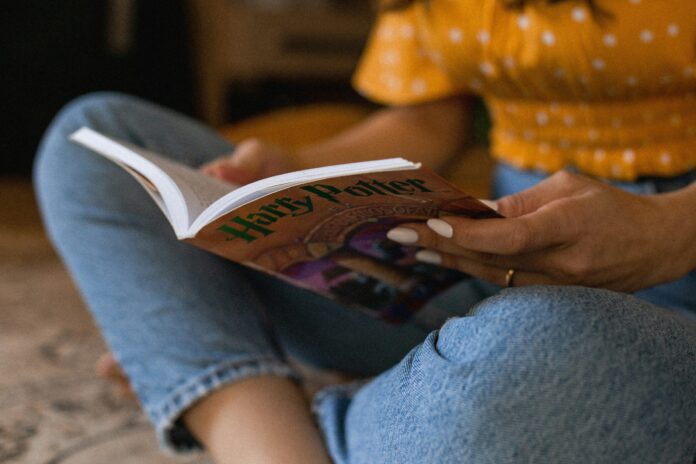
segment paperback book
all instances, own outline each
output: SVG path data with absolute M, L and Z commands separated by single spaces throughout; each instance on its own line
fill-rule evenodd
M 70 139 L 118 164 L 136 179 L 162 211 L 178 239 L 243 265 L 275 276 L 292 284 L 320 294 L 393 323 L 404 322 L 431 300 L 468 277 L 458 271 L 417 261 L 414 256 L 419 248 L 399 244 L 387 238 L 387 232 L 400 224 L 425 221 L 430 218 L 456 215 L 482 219 L 500 217 L 495 211 L 435 173 L 419 164 L 400 158 L 336 165 L 293 172 L 267 178 L 245 185 L 233 185 L 205 175 L 194 168 L 173 161 L 163 156 L 83 127 L 72 134 Z

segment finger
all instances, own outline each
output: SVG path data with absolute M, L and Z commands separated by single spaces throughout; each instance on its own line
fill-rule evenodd
M 516 256 L 512 255 L 508 256 L 474 251 L 461 247 L 452 240 L 436 233 L 424 224 L 420 223 L 409 223 L 391 230 L 386 236 L 391 239 L 400 243 L 419 246 L 446 254 L 459 256 L 493 266 L 502 268 L 519 267 L 520 263 L 526 263 L 527 255 Z
M 223 181 L 235 184 L 245 184 L 256 180 L 254 175 L 248 172 L 242 167 L 240 167 L 234 165 L 231 154 L 230 156 L 213 161 L 202 166 L 199 169 L 205 174 Z
M 439 253 L 432 250 L 421 250 L 416 255 L 416 259 L 425 263 L 438 265 L 457 270 L 464 273 L 504 287 L 507 286 L 507 277 L 509 269 L 516 270 L 509 286 L 544 285 L 559 284 L 555 280 L 543 274 L 514 268 L 502 269 L 498 267 L 489 265 L 455 255 Z
M 242 169 L 238 169 L 227 166 L 221 166 L 214 171 L 211 175 L 216 178 L 225 182 L 238 185 L 243 185 L 251 183 L 261 178 L 255 174 L 246 171 Z
M 554 248 L 566 242 L 569 234 L 564 232 L 561 226 L 563 222 L 561 213 L 541 211 L 522 218 L 492 219 L 472 219 L 450 216 L 439 219 L 429 219 L 426 224 L 420 223 L 406 223 L 392 229 L 386 234 L 388 238 L 405 245 L 416 245 L 453 254 L 462 254 L 466 251 L 492 255 L 511 257 L 518 254 L 521 258 L 528 254 Z
M 553 201 L 567 196 L 590 181 L 588 178 L 564 171 L 559 171 L 530 188 L 515 194 L 509 195 L 499 199 L 497 203 L 498 211 L 504 216 L 510 218 L 522 216 L 530 213 L 536 211 L 543 206 Z
M 551 276 L 556 282 L 565 281 L 571 275 L 566 268 L 572 258 L 563 247 L 553 247 L 529 253 L 506 255 L 475 251 L 464 248 L 455 243 L 452 239 L 446 238 L 434 232 L 422 223 L 408 223 L 391 230 L 387 234 L 389 238 L 403 244 L 420 246 L 426 249 L 446 255 L 450 255 L 477 262 L 481 264 L 505 270 L 512 268 L 525 270 L 529 272 Z
M 205 173 L 217 178 L 231 183 L 242 184 L 246 184 L 258 180 L 263 177 L 263 165 L 264 157 L 259 155 L 263 147 L 261 141 L 257 139 L 247 139 L 237 145 L 234 151 L 231 155 L 215 160 L 202 168 Z
M 519 218 L 491 219 L 472 219 L 452 216 L 427 220 L 427 226 L 440 236 L 453 241 L 456 245 L 472 251 L 502 255 L 515 255 L 533 252 L 556 246 L 568 241 L 570 232 L 564 229 L 565 223 L 563 213 L 558 208 L 550 209 L 544 208 L 536 212 Z
M 243 154 L 239 156 L 235 154 L 220 161 L 211 167 L 210 171 L 210 175 L 226 182 L 238 184 L 247 184 L 256 181 L 261 177 L 257 171 L 257 167 L 243 161 L 249 158 L 248 154 Z

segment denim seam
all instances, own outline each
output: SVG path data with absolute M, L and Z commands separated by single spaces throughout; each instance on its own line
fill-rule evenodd
M 183 411 L 205 396 L 227 384 L 246 378 L 267 374 L 288 377 L 297 379 L 298 377 L 291 367 L 271 357 L 230 361 L 218 364 L 199 375 L 187 381 L 168 395 L 166 399 L 154 407 L 147 407 L 147 412 L 155 426 L 160 444 L 165 451 L 173 452 L 192 451 L 199 449 L 199 445 L 193 441 L 187 443 L 173 441 L 171 434 L 172 430 L 178 426 L 177 421 Z
M 355 394 L 364 386 L 373 380 L 373 378 L 366 378 L 353 381 L 348 383 L 331 385 L 325 387 L 319 390 L 314 396 L 311 403 L 311 411 L 325 443 L 328 451 L 333 462 L 337 464 L 347 462 L 344 455 L 345 450 L 336 449 L 334 433 L 330 430 L 332 426 L 327 410 L 327 401 L 331 398 L 344 398 L 351 401 Z M 344 422 L 347 418 L 347 413 L 342 419 Z
M 365 379 L 362 379 L 342 384 L 330 385 L 319 390 L 314 396 L 312 403 L 312 411 L 317 415 L 321 415 L 321 405 L 327 397 L 339 395 L 348 398 L 352 398 L 361 388 L 374 379 L 375 378 L 369 378 Z

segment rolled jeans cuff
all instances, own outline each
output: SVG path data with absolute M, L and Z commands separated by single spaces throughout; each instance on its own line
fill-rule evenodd
M 273 357 L 236 360 L 215 364 L 176 388 L 159 403 L 152 406 L 144 405 L 145 410 L 154 425 L 158 440 L 163 450 L 172 453 L 188 452 L 201 450 L 202 446 L 187 428 L 181 419 L 183 412 L 199 400 L 226 385 L 248 378 L 269 375 L 291 378 L 298 381 L 298 376 L 291 367 Z

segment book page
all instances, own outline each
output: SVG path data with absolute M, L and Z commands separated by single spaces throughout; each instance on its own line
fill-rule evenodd
M 172 219 L 164 201 L 161 193 L 157 187 L 146 177 L 142 175 L 137 171 L 126 165 L 121 163 L 117 163 L 125 170 L 132 175 L 137 182 L 141 185 L 163 213 L 171 225 L 173 223 Z
M 165 213 L 172 224 L 179 238 L 191 237 L 206 224 L 216 218 L 246 203 L 265 196 L 308 181 L 375 172 L 385 172 L 417 169 L 420 165 L 401 158 L 394 158 L 321 167 L 292 172 L 270 177 L 242 186 L 227 183 L 206 175 L 195 169 L 164 157 L 146 149 L 105 136 L 87 127 L 83 127 L 71 135 L 70 139 L 87 147 L 123 166 L 129 167 L 132 173 L 144 177 L 151 185 L 136 176 Z
M 237 188 L 216 201 L 196 219 L 190 229 L 190 236 L 194 236 L 201 227 L 220 216 L 244 204 L 273 193 L 281 191 L 308 181 L 325 179 L 376 172 L 385 172 L 410 170 L 419 168 L 421 164 L 411 162 L 402 158 L 385 159 L 320 167 L 291 172 L 265 178 Z
M 155 163 L 172 178 L 179 188 L 186 204 L 186 208 L 188 212 L 188 227 L 197 219 L 200 214 L 216 201 L 237 188 L 239 186 L 218 180 L 190 167 L 164 158 L 149 152 L 140 151 L 142 156 L 146 157 Z
M 146 189 L 163 211 L 179 236 L 183 235 L 195 219 L 209 206 L 222 197 L 234 190 L 236 186 L 210 177 L 190 167 L 166 158 L 141 147 L 107 137 L 91 129 L 84 127 L 69 136 L 71 140 L 91 149 L 127 169 Z

